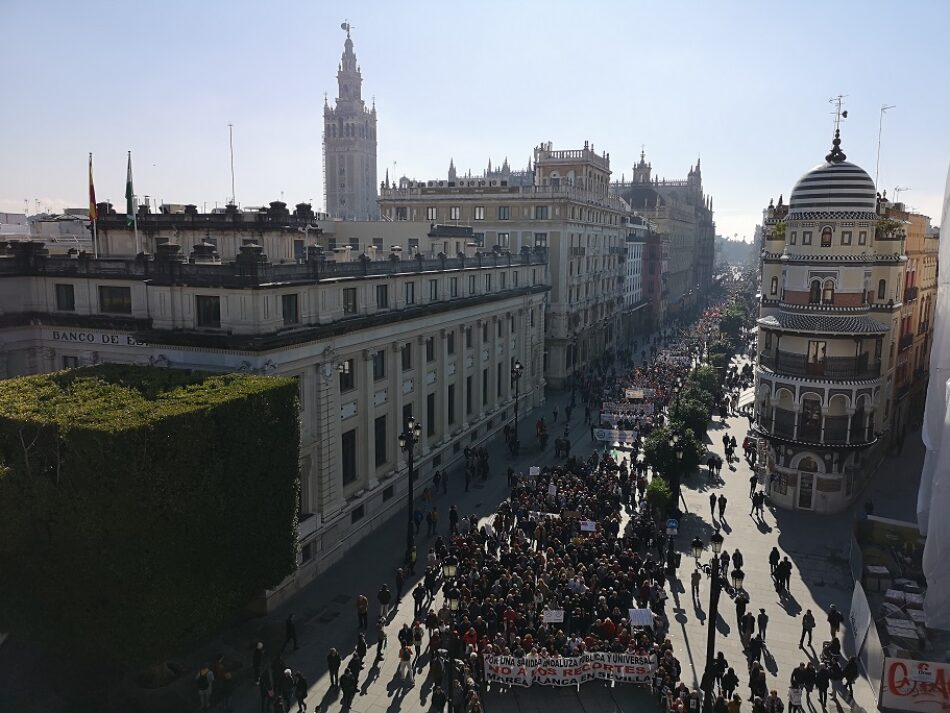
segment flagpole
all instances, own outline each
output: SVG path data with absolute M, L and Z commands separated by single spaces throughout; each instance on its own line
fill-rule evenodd
M 94 252 L 94 258 L 98 260 L 98 252 L 97 229 L 97 220 L 93 218 L 92 225 L 92 236 Z
M 89 156 L 88 179 L 89 185 L 88 189 L 89 193 L 89 213 L 92 224 L 92 238 L 94 254 L 94 258 L 98 259 L 97 221 L 98 214 L 95 193 L 93 175 L 92 154 L 90 151 Z

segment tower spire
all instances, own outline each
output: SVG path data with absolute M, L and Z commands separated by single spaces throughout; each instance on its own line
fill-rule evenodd
M 835 105 L 835 110 L 834 137 L 832 143 L 832 148 L 825 158 L 828 163 L 839 163 L 845 161 L 847 157 L 840 148 L 841 141 L 840 136 L 840 124 L 842 119 L 846 119 L 848 115 L 847 110 L 842 111 L 843 100 L 846 95 L 839 95 L 828 101 Z

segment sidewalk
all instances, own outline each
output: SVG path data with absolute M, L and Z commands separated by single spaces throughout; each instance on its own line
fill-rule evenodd
M 685 586 L 694 563 L 689 553 L 690 541 L 698 535 L 706 544 L 717 525 L 725 537 L 724 550 L 741 550 L 744 559 L 745 589 L 751 598 L 748 610 L 755 614 L 763 607 L 770 618 L 764 658 L 769 689 L 775 689 L 786 702 L 791 670 L 801 662 L 817 662 L 823 641 L 831 638 L 826 615 L 833 602 L 846 618 L 839 637 L 844 644 L 853 583 L 847 564 L 853 513 L 847 512 L 831 517 L 767 507 L 764 521 L 758 521 L 750 515 L 749 481 L 754 471 L 741 459 L 722 471 L 723 482 L 710 483 L 704 472 L 688 477 L 683 492 L 689 513 L 683 518 L 677 543 L 684 559 L 674 584 L 672 634 L 676 652 L 684 666 L 683 680 L 698 687 L 705 665 L 709 588 L 708 578 L 703 578 L 698 605 L 690 602 Z M 716 651 L 722 651 L 740 679 L 739 693 L 748 699 L 748 676 L 732 599 L 724 592 L 720 599 Z M 717 418 L 710 424 L 706 441 L 708 449 L 724 458 L 721 437 L 725 431 L 741 445 L 749 427 L 746 417 L 728 418 L 724 425 Z M 790 595 L 782 601 L 775 590 L 767 558 L 773 545 L 793 563 Z M 814 648 L 799 649 L 801 614 L 809 608 L 815 617 Z M 855 701 L 866 710 L 876 710 L 877 695 L 863 677 L 855 683 Z M 724 519 L 710 517 L 709 491 L 725 494 L 728 501 Z M 850 708 L 849 704 L 829 699 L 829 710 Z M 710 559 L 708 549 L 701 561 Z M 818 707 L 816 694 L 813 707 Z
M 394 572 L 402 563 L 405 550 L 405 512 L 404 508 L 285 604 L 268 616 L 246 622 L 228 630 L 195 653 L 177 661 L 188 672 L 196 671 L 200 663 L 213 661 L 216 653 L 243 664 L 234 679 L 233 708 L 239 713 L 261 711 L 260 693 L 252 680 L 253 646 L 262 640 L 267 663 L 279 652 L 284 638 L 284 620 L 294 612 L 300 649 L 285 655 L 286 666 L 302 672 L 310 685 L 308 711 L 336 709 L 341 705 L 339 689 L 330 689 L 326 661 L 327 651 L 334 646 L 344 658 L 343 667 L 356 646 L 357 635 L 356 596 L 364 593 L 370 601 L 367 658 L 359 679 L 359 691 L 349 709 L 355 713 L 380 713 L 384 711 L 428 711 L 432 686 L 423 684 L 429 659 L 424 654 L 416 668 L 416 683 L 404 688 L 396 677 L 398 644 L 397 632 L 405 622 L 412 623 L 413 603 L 410 592 L 426 569 L 424 563 L 432 538 L 426 537 L 424 523 L 416 540 L 418 551 L 417 576 L 407 579 L 401 601 L 390 617 L 387 629 L 389 643 L 382 660 L 373 662 L 376 641 L 375 626 L 378 610 L 375 595 L 384 581 L 395 594 Z M 570 401 L 570 391 L 548 392 L 545 406 L 521 414 L 519 430 L 522 446 L 519 456 L 512 459 L 501 436 L 488 444 L 490 475 L 487 481 L 473 480 L 469 492 L 464 492 L 464 477 L 460 467 L 449 475 L 447 495 L 440 494 L 432 501 L 439 509 L 439 535 L 447 535 L 449 506 L 455 505 L 460 514 L 489 515 L 508 494 L 506 471 L 509 466 L 524 472 L 531 466 L 554 463 L 554 438 L 563 434 L 565 409 Z M 489 692 L 482 698 L 486 710 L 530 713 L 553 704 L 580 705 L 600 711 L 634 711 L 653 699 L 635 687 L 610 687 L 590 682 L 578 692 L 573 689 L 528 689 L 501 694 Z M 189 711 L 199 709 L 195 687 L 176 684 L 156 693 L 155 706 L 142 709 L 139 702 L 128 701 L 128 709 Z M 598 445 L 590 440 L 590 426 L 584 423 L 582 404 L 577 403 L 570 424 L 571 453 L 587 454 Z M 542 415 L 546 420 L 551 438 L 542 454 L 533 436 L 535 421 Z M 560 411 L 557 423 L 552 422 L 555 407 Z M 224 710 L 224 704 L 217 702 L 214 710 Z

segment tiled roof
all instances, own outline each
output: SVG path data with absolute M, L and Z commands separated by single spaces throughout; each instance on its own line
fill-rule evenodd
M 888 327 L 869 317 L 863 316 L 841 316 L 796 314 L 781 312 L 776 315 L 761 318 L 757 322 L 760 326 L 773 329 L 784 329 L 794 331 L 809 332 L 852 334 L 883 334 L 889 331 Z

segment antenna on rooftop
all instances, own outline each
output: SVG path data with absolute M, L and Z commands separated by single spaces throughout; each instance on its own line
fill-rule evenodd
M 830 99 L 829 98 L 829 103 L 833 103 L 836 111 L 832 112 L 835 116 L 834 128 L 837 133 L 840 129 L 840 120 L 848 117 L 848 113 L 847 110 L 842 111 L 843 99 L 847 97 L 847 95 L 838 95 Z
M 229 123 L 228 125 L 229 131 L 230 164 L 231 178 L 231 188 L 232 188 L 230 201 L 230 205 L 235 205 L 236 201 L 235 196 L 234 162 L 233 145 L 233 124 Z
M 884 115 L 889 109 L 896 108 L 896 105 L 882 105 L 880 109 L 879 128 L 879 132 L 877 148 L 876 168 L 874 181 L 876 187 L 878 183 L 881 146 L 882 131 Z
M 899 203 L 900 193 L 912 190 L 910 187 L 902 186 L 895 186 L 893 193 L 894 193 L 894 203 Z

